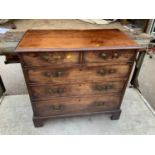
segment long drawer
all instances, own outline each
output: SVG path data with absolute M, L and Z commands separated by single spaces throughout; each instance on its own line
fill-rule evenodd
M 108 93 L 121 93 L 124 87 L 125 81 L 126 80 L 121 80 L 123 81 L 111 82 L 112 81 L 107 82 L 101 81 L 103 82 L 81 83 L 67 85 L 54 85 L 50 84 L 46 85 L 42 85 L 30 86 L 32 96 L 34 100 L 44 100 L 49 99 L 54 97 L 77 96 L 94 95 L 104 95 Z
M 119 106 L 121 97 L 119 96 L 97 96 L 91 97 L 93 96 L 86 96 L 88 97 L 84 97 L 76 98 L 77 97 L 71 98 L 55 98 L 51 100 L 45 101 L 34 102 L 33 104 L 35 105 L 36 109 L 37 115 L 41 116 L 40 117 L 57 115 L 72 114 L 88 112 L 97 112 L 110 111 L 115 109 Z
M 68 68 L 62 69 L 64 68 L 49 68 L 51 67 L 45 68 L 36 68 L 26 69 L 27 76 L 28 78 L 28 82 L 32 84 L 45 84 L 50 83 L 57 84 L 74 83 L 86 81 L 97 81 L 113 79 L 123 77 L 127 77 L 130 71 L 130 65 L 115 65 L 117 66 L 109 65 L 104 65 L 106 66 L 102 66 L 92 67 L 94 66 L 88 67 L 84 67 Z

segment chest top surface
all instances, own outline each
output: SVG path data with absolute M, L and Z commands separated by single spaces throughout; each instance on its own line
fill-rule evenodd
M 139 45 L 132 40 L 126 35 L 124 33 L 117 29 L 91 29 L 87 30 L 28 30 L 24 35 L 17 47 L 15 52 L 24 52 L 51 51 L 49 52 L 56 51 L 62 51 L 87 50 L 95 50 L 116 49 L 139 49 L 140 47 Z

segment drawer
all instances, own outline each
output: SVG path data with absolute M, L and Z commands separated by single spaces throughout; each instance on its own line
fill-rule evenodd
M 68 114 L 72 115 L 80 113 L 80 114 L 83 113 L 95 112 L 110 111 L 115 110 L 119 106 L 121 97 L 117 96 L 97 96 L 91 97 L 93 96 L 86 96 L 88 97 L 76 98 L 55 98 L 51 100 L 45 101 L 34 102 L 33 104 L 35 105 L 36 109 L 37 115 L 44 117 L 44 116 L 61 115 Z
M 45 66 L 54 65 L 73 64 L 78 64 L 80 60 L 79 52 L 44 52 L 40 53 L 28 53 L 22 54 L 22 58 L 23 60 L 24 66 Z
M 121 80 L 123 81 L 111 82 L 102 82 L 86 83 L 62 85 L 50 85 L 52 84 L 46 85 L 32 86 L 30 87 L 32 92 L 32 96 L 34 100 L 45 100 L 49 98 L 58 97 L 73 96 L 77 96 L 94 95 L 103 95 L 109 93 L 121 93 L 124 87 L 125 81 Z
M 134 60 L 136 53 L 135 51 L 131 50 L 111 50 L 107 51 L 89 51 L 85 53 L 84 58 L 85 63 L 114 63 L 127 62 L 134 61 Z
M 131 65 L 112 65 L 106 66 L 106 65 L 104 66 L 100 66 L 96 67 L 90 66 L 92 67 L 87 67 L 65 68 L 67 69 L 58 68 L 52 69 L 54 68 L 37 68 L 27 69 L 26 72 L 28 76 L 29 83 L 44 84 L 51 83 L 55 84 L 72 83 L 87 81 L 97 81 L 113 79 L 123 77 L 127 77 L 129 74 Z

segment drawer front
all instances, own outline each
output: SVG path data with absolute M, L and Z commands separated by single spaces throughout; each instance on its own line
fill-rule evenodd
M 42 53 L 34 53 L 22 54 L 22 58 L 24 62 L 24 66 L 45 66 L 54 65 L 71 64 L 78 64 L 80 59 L 79 56 L 79 52 L 51 52 L 47 53 L 49 52 L 46 52 Z
M 87 96 L 89 97 L 77 98 L 55 98 L 51 100 L 46 101 L 34 102 L 36 109 L 38 115 L 43 117 L 46 116 L 58 115 L 71 114 L 82 113 L 87 112 L 85 113 L 92 112 L 98 112 L 114 110 L 114 109 L 118 108 L 120 101 L 120 97 L 118 96 L 97 96 L 93 97 L 91 96 Z
M 45 84 L 48 83 L 57 83 L 59 84 L 75 82 L 75 83 L 81 81 L 79 82 L 88 81 L 106 80 L 113 79 L 123 77 L 127 77 L 129 74 L 130 69 L 130 65 L 120 65 L 114 66 L 110 65 L 108 66 L 90 67 L 75 68 L 61 69 L 60 68 L 56 69 L 48 68 L 46 69 L 42 68 L 38 68 L 28 69 L 27 72 L 29 83 Z
M 84 57 L 84 61 L 87 63 L 110 63 L 108 62 L 113 63 L 127 62 L 134 61 L 135 56 L 136 52 L 132 50 L 111 50 L 109 51 L 90 51 L 85 53 Z
M 123 89 L 125 83 L 122 79 L 122 81 L 114 82 L 106 82 L 88 83 L 75 84 L 65 85 L 54 85 L 48 84 L 50 85 L 31 86 L 32 96 L 34 100 L 38 100 L 42 99 L 45 100 L 49 98 L 55 97 L 70 96 L 77 96 L 94 95 L 103 95 L 107 93 L 121 93 L 121 92 Z

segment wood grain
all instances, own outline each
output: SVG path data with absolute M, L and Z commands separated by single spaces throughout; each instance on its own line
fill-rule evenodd
M 66 84 L 84 82 L 91 81 L 89 82 L 101 81 L 105 80 L 103 81 L 116 80 L 118 77 L 120 80 L 121 76 L 123 78 L 128 76 L 131 65 L 125 64 L 127 65 L 118 65 L 112 66 L 114 65 L 95 66 L 91 66 L 87 67 L 83 66 L 81 67 L 61 68 L 54 68 L 48 67 L 44 68 L 35 68 L 27 69 L 25 70 L 27 75 L 28 75 L 28 81 L 26 81 L 30 84 L 49 84 L 47 83 L 54 84 Z
M 54 84 L 42 85 L 30 86 L 30 88 L 32 92 L 33 95 L 32 96 L 34 100 L 43 100 L 50 99 L 54 97 L 77 96 L 97 95 L 105 95 L 108 93 L 121 93 L 121 92 L 123 89 L 125 84 L 125 80 L 120 80 L 122 81 L 112 82 L 113 81 L 105 82 L 104 81 L 100 82 L 82 83 L 66 85 L 52 85 Z
M 57 52 L 49 53 L 37 52 L 39 53 L 34 53 L 24 54 L 22 55 L 25 67 L 26 66 L 44 66 L 55 65 L 70 64 L 68 65 L 74 64 L 78 64 L 80 59 L 80 53 L 78 52 Z
M 92 96 L 76 98 L 71 98 L 67 97 L 63 98 L 54 98 L 54 99 L 42 102 L 42 101 L 32 103 L 35 104 L 37 111 L 37 115 L 42 117 L 45 116 L 61 115 L 68 114 L 73 114 L 75 115 L 77 113 L 84 113 L 89 111 L 90 112 L 99 112 L 109 110 L 113 110 L 117 108 L 118 106 L 120 101 L 120 97 L 118 96 L 112 96 L 108 95 L 110 96 Z
M 107 51 L 89 51 L 85 53 L 84 58 L 84 62 L 87 63 L 97 63 L 95 62 L 101 63 L 105 63 L 103 62 L 109 63 L 107 62 L 113 63 L 128 62 L 130 62 L 134 60 L 136 52 L 134 54 L 134 51 L 130 50 L 109 50 Z
M 23 38 L 20 42 L 16 49 L 17 52 L 27 51 L 51 51 L 74 50 L 85 50 L 89 48 L 91 49 L 95 48 L 96 49 L 105 49 L 114 47 L 119 49 L 128 47 L 129 48 L 140 48 L 137 43 L 128 38 L 128 36 L 124 34 L 124 33 L 117 29 L 107 29 L 109 30 L 101 29 L 93 29 L 89 30 L 28 30 L 25 34 Z

